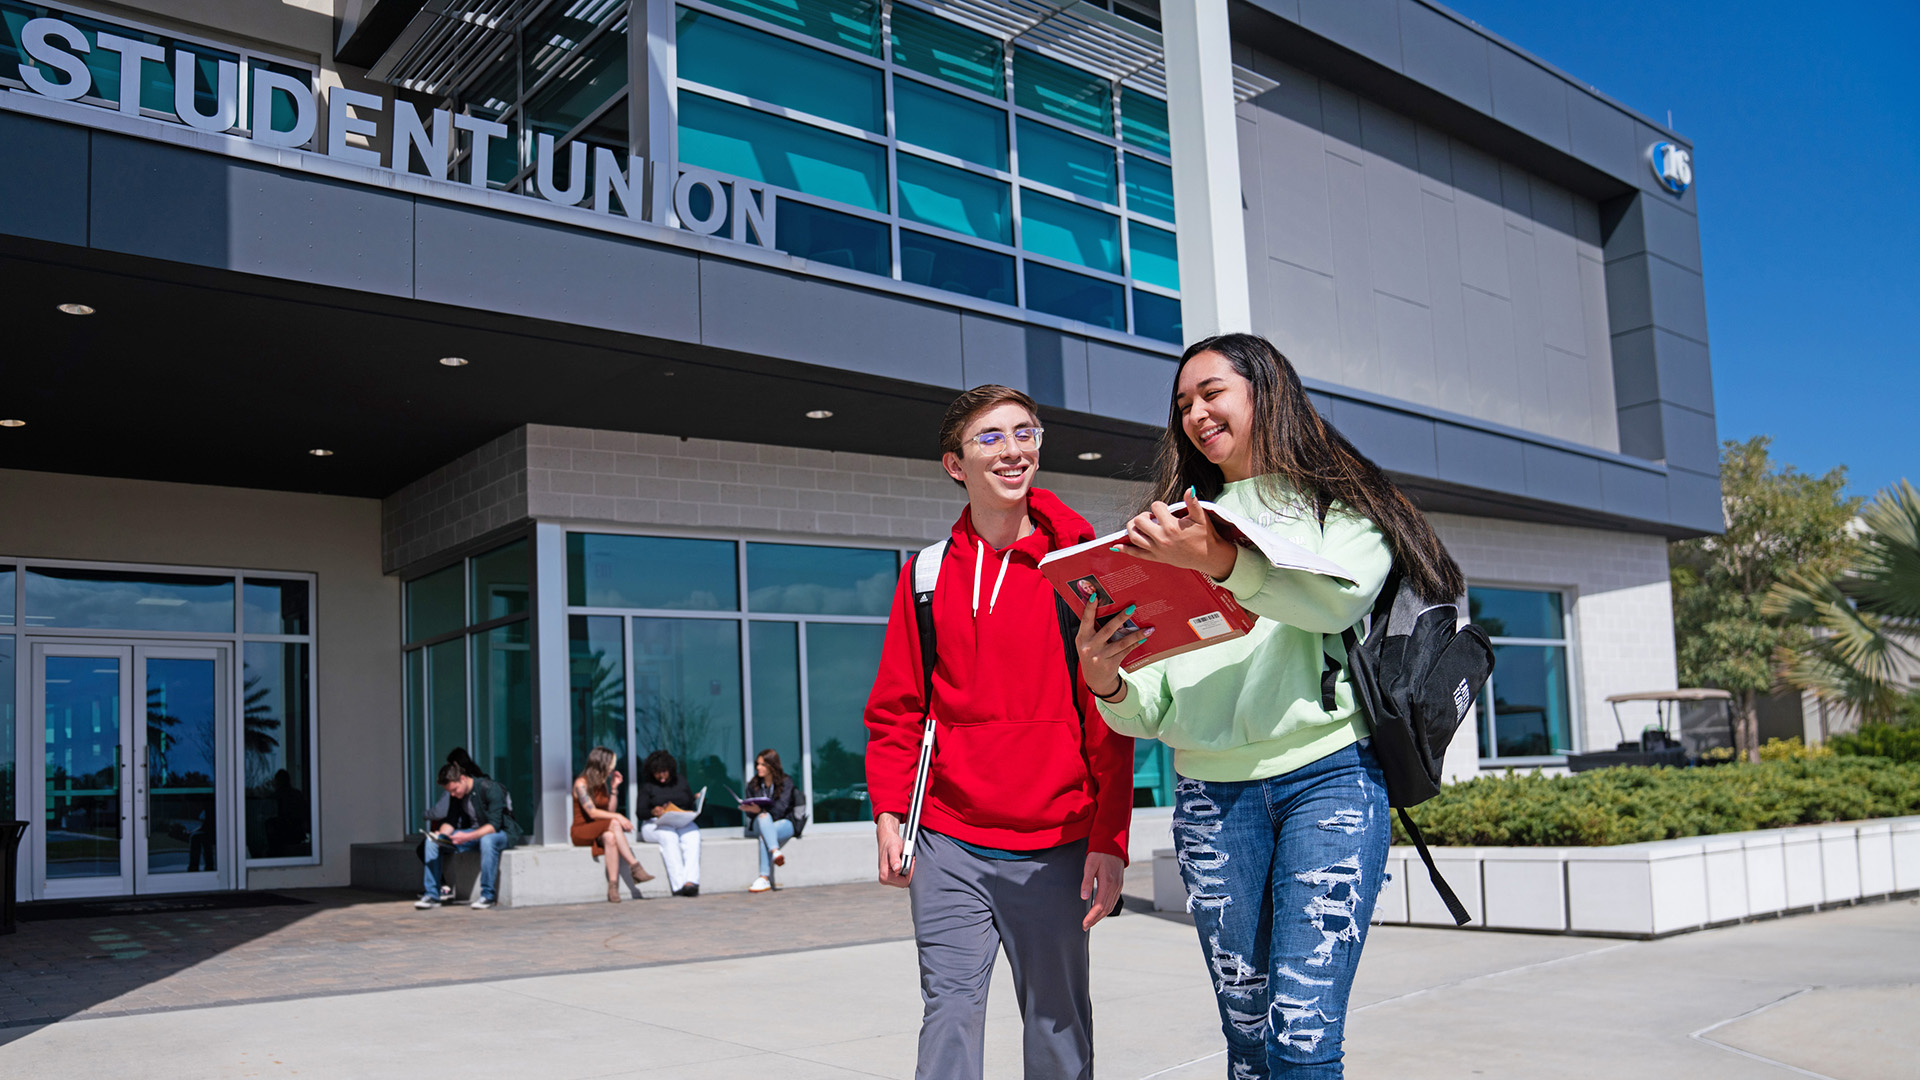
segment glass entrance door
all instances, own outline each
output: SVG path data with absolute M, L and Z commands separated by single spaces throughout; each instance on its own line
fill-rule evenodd
M 214 890 L 232 887 L 232 748 L 226 709 L 230 694 L 227 647 L 52 643 L 33 645 L 32 670 L 43 818 L 34 838 L 37 895 L 48 898 Z

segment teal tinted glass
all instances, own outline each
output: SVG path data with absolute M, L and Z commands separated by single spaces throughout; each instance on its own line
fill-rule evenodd
M 529 621 L 522 620 L 471 636 L 473 724 L 472 756 L 492 777 L 505 785 L 512 799 L 516 821 L 530 834 L 537 828 L 538 804 L 534 790 L 534 739 L 531 697 L 532 665 Z
M 1561 594 L 1556 591 L 1546 591 L 1475 587 L 1469 590 L 1469 618 L 1493 637 L 1552 639 L 1565 638 Z
M 247 856 L 252 859 L 311 857 L 312 728 L 309 655 L 310 646 L 305 643 L 249 642 L 244 647 L 243 695 L 245 732 L 246 836 Z
M 1112 96 L 1110 83 L 1098 76 L 1023 49 L 1015 49 L 1013 64 L 1016 105 L 1105 135 L 1112 133 Z
M 673 754 L 694 793 L 707 788 L 706 808 L 697 821 L 704 827 L 739 826 L 742 817 L 727 790 L 741 791 L 745 761 L 740 626 L 739 620 L 634 618 L 632 624 L 632 676 L 636 758 L 661 748 Z
M 426 649 L 415 649 L 404 654 L 405 683 L 405 719 L 407 759 L 407 816 L 409 832 L 422 821 L 433 801 L 426 796 L 432 779 L 429 769 L 438 765 L 431 762 L 424 735 L 426 720 Z
M 194 55 L 194 108 L 202 115 L 213 115 L 218 107 L 217 95 L 218 61 L 238 65 L 238 55 L 203 44 L 178 42 L 166 37 L 96 20 L 73 12 L 32 4 L 0 2 L 0 70 L 13 79 L 22 61 L 36 67 L 54 83 L 65 83 L 65 74 L 29 59 L 19 46 L 19 32 L 30 19 L 53 16 L 77 28 L 91 48 L 80 56 L 89 70 L 92 97 L 117 103 L 121 100 L 119 52 L 97 48 L 98 34 L 103 31 L 131 40 L 162 46 L 166 51 L 165 60 L 144 62 L 141 66 L 139 100 L 143 108 L 169 115 L 175 114 L 174 81 L 177 53 L 184 51 Z M 57 46 L 66 51 L 67 45 L 56 40 Z M 244 125 L 245 117 L 238 117 L 236 122 Z
M 627 742 L 624 618 L 617 616 L 575 616 L 568 617 L 569 641 L 569 685 L 572 743 L 572 768 L 575 776 L 586 767 L 588 752 L 597 745 L 613 749 L 630 781 L 635 772 L 627 765 Z
M 1011 189 L 1007 183 L 902 153 L 897 158 L 901 215 L 909 220 L 1004 244 L 1011 244 Z
M 10 626 L 14 624 L 15 606 L 15 572 L 12 566 L 0 567 L 0 626 Z M 4 809 L 4 805 L 0 805 L 0 809 Z
M 1103 202 L 1117 204 L 1114 150 L 1108 146 L 1023 117 L 1019 121 L 1019 170 L 1022 177 Z
M 696 11 L 680 7 L 677 24 L 677 69 L 679 77 L 873 132 L 884 132 L 883 75 L 878 69 Z
M 903 229 L 900 238 L 902 280 L 909 282 L 1010 305 L 1016 303 L 1015 260 L 1011 257 L 977 247 Z
M 25 571 L 25 609 L 23 624 L 29 628 L 60 627 L 174 631 L 233 632 L 235 620 L 234 582 L 230 577 L 114 571 L 68 568 L 31 568 Z
M 984 95 L 1000 98 L 1005 97 L 1002 49 L 1000 40 L 904 5 L 896 5 L 892 12 L 893 61 L 901 67 L 944 80 Z
M 1123 86 L 1121 93 L 1121 138 L 1127 143 L 1164 156 L 1171 156 L 1168 115 L 1166 102 Z
M 1175 234 L 1143 225 L 1136 221 L 1129 225 L 1130 271 L 1134 279 L 1165 288 L 1177 290 L 1180 286 Z
M 886 628 L 881 625 L 814 623 L 806 627 L 809 720 L 812 746 L 815 819 L 821 821 L 871 821 L 872 809 L 867 795 L 864 759 L 867 736 L 863 710 L 878 668 Z
M 1184 343 L 1180 300 L 1134 289 L 1133 293 L 1134 315 L 1134 332 L 1138 335 L 1179 345 Z
M 598 35 L 581 46 L 557 33 L 539 42 L 531 31 L 524 41 L 530 57 L 540 60 L 527 75 L 526 85 L 531 91 L 539 78 L 553 72 L 547 82 L 532 93 L 526 104 L 527 124 L 532 131 L 558 137 L 574 129 L 608 101 L 625 91 L 628 81 L 628 36 L 623 23 Z
M 801 614 L 885 616 L 889 610 L 899 566 L 895 551 L 802 545 L 751 543 L 747 544 L 748 608 L 753 611 Z
M 679 96 L 679 144 L 682 163 L 763 182 L 870 210 L 883 211 L 886 203 L 886 154 L 885 147 L 684 91 Z
M 811 261 L 879 275 L 889 275 L 891 265 L 889 227 L 884 223 L 787 199 L 778 204 L 777 246 L 779 250 Z
M 289 95 L 283 92 L 274 92 L 271 97 L 271 115 L 273 128 L 278 131 L 292 131 L 297 120 L 295 103 Z M 314 75 L 310 71 L 272 62 L 255 59 L 250 62 L 252 70 L 267 70 L 300 81 L 311 89 Z M 251 118 L 247 122 L 251 128 Z
M 460 629 L 466 625 L 464 565 L 457 563 L 406 584 L 406 640 L 410 642 L 423 640 Z
M 16 782 L 15 749 L 15 638 L 10 635 L 0 635 L 0 812 L 12 817 L 16 814 L 14 795 Z
M 1026 306 L 1033 310 L 1116 330 L 1125 329 L 1123 288 L 1116 284 L 1029 261 L 1026 265 Z
M 529 545 L 524 539 L 474 557 L 471 564 L 471 621 L 476 624 L 526 612 L 529 608 Z
M 935 89 L 905 78 L 895 78 L 894 85 L 895 131 L 898 140 L 1004 171 L 1008 164 L 1007 116 L 1003 110 Z
M 1171 168 L 1138 155 L 1128 154 L 1125 161 L 1127 201 L 1128 209 L 1172 222 L 1176 221 Z
M 731 541 L 570 533 L 567 538 L 569 603 L 578 606 L 694 610 L 738 610 L 736 549 Z
M 247 577 L 243 586 L 243 632 L 250 634 L 279 634 L 300 635 L 309 633 L 308 582 L 296 580 L 278 580 Z
M 426 740 L 428 783 L 432 799 L 436 800 L 442 790 L 436 782 L 437 771 L 455 747 L 470 748 L 468 740 L 466 668 L 466 637 L 458 637 L 421 649 L 426 655 Z
M 1562 755 L 1571 751 L 1569 698 L 1565 648 L 1561 646 L 1495 645 L 1495 673 L 1479 700 L 1481 756 L 1487 757 Z
M 780 755 L 784 769 L 796 784 L 800 783 L 803 745 L 801 719 L 800 680 L 798 653 L 798 623 L 761 621 L 749 623 L 752 716 L 755 757 L 762 749 L 773 749 Z
M 713 5 L 748 15 L 787 30 L 807 35 L 853 51 L 872 56 L 880 56 L 880 0 L 710 0 Z
M 1022 192 L 1022 246 L 1028 251 L 1112 273 L 1121 272 L 1118 219 L 1110 214 L 1028 190 Z

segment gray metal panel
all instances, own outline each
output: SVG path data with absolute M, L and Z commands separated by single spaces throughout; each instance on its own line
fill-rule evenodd
M 1525 444 L 1522 455 L 1526 478 L 1526 494 L 1535 498 L 1577 506 L 1598 506 L 1602 500 L 1600 463 L 1597 459 L 1535 444 Z
M 1707 346 L 1657 328 L 1654 332 L 1659 375 L 1660 396 L 1665 400 L 1700 413 L 1711 415 L 1715 413 L 1710 357 Z
M 1702 263 L 1698 219 L 1663 198 L 1641 198 L 1633 201 L 1644 217 L 1645 241 L 1648 252 L 1695 273 L 1702 272 Z
M 1347 90 L 1323 81 L 1320 85 L 1321 113 L 1321 130 L 1328 136 L 1327 151 L 1340 155 L 1357 164 L 1361 161 L 1360 149 L 1363 139 L 1359 116 L 1359 99 Z
M 0 143 L 13 163 L 31 162 L 31 167 L 0 167 L 0 233 L 82 247 L 88 243 L 89 138 L 87 130 L 19 114 L 0 111 Z
M 1267 271 L 1270 283 L 1269 304 L 1271 323 L 1258 328 L 1291 360 L 1302 375 L 1334 382 L 1341 381 L 1338 313 L 1332 277 L 1276 260 L 1269 260 Z
M 582 232 L 539 221 L 422 200 L 415 209 L 414 294 L 418 299 L 682 341 L 699 341 L 702 304 L 699 258 L 689 253 Z
M 1026 392 L 1028 384 L 1025 356 L 1025 328 L 1019 324 L 970 313 L 961 313 L 962 352 L 962 386 L 971 387 L 989 384 L 1000 384 Z
M 1504 160 L 1499 163 L 1501 182 L 1501 201 L 1507 212 L 1507 224 L 1530 231 L 1533 227 L 1532 212 L 1532 176 L 1518 166 Z
M 228 265 L 228 241 L 227 162 L 219 157 L 157 143 L 98 132 L 92 134 L 92 165 L 89 178 L 89 243 L 98 249 L 217 268 Z
M 1468 357 L 1455 204 L 1430 192 L 1422 196 L 1430 283 L 1435 379 L 1433 403 L 1441 409 L 1462 414 L 1468 413 L 1472 405 L 1471 375 Z
M 700 341 L 710 346 L 942 387 L 958 387 L 962 381 L 961 332 L 959 312 L 817 279 L 806 278 L 719 258 L 700 259 Z
M 1400 69 L 1400 37 L 1397 0 L 1299 0 L 1300 21 L 1302 25 L 1323 37 L 1391 68 Z
M 1662 419 L 1661 403 L 1656 400 L 1641 404 L 1619 408 L 1617 414 L 1620 451 L 1624 454 L 1649 460 L 1664 460 L 1666 455 Z
M 1084 409 L 1084 405 L 1073 405 L 1071 391 L 1077 391 L 1083 400 L 1086 392 L 1086 352 L 1084 339 L 1048 328 L 1028 326 L 1024 330 L 1024 364 L 1029 393 L 1039 403 L 1056 407 Z
M 1667 478 L 1659 474 L 1612 462 L 1600 462 L 1601 506 L 1606 512 L 1649 521 L 1663 521 L 1667 519 Z
M 1284 108 L 1259 115 L 1259 184 L 1247 190 L 1247 197 L 1260 203 L 1267 245 L 1263 253 L 1326 273 L 1332 272 L 1332 243 L 1328 203 L 1326 138 L 1321 134 L 1318 83 L 1309 78 L 1303 90 L 1298 83 L 1286 84 L 1260 100 L 1261 105 L 1276 97 Z
M 1087 345 L 1087 365 L 1090 392 L 1089 411 L 1097 415 L 1114 417 L 1156 426 L 1165 425 L 1176 366 L 1169 358 L 1090 340 Z
M 1363 107 L 1362 118 L 1368 156 L 1364 171 L 1365 204 L 1368 217 L 1368 253 L 1374 288 L 1424 306 L 1429 300 L 1416 135 L 1413 123 L 1369 105 Z
M 1403 70 L 1407 75 L 1484 113 L 1492 113 L 1492 99 L 1487 40 L 1474 31 L 1414 0 L 1401 0 L 1399 16 Z
M 1706 474 L 1676 468 L 1670 470 L 1668 478 L 1668 512 L 1666 520 L 1681 527 L 1716 533 L 1724 532 L 1725 522 L 1721 488 L 1718 473 Z
M 1526 474 L 1518 440 L 1484 431 L 1441 422 L 1435 426 L 1436 460 L 1436 475 L 1443 480 L 1496 492 L 1520 493 L 1526 491 Z
M 1428 308 L 1382 293 L 1375 294 L 1382 376 L 1394 396 L 1412 401 L 1430 402 L 1436 399 L 1436 379 L 1432 317 Z
M 1582 293 L 1583 322 L 1586 330 L 1586 357 L 1588 388 L 1595 445 L 1607 450 L 1618 451 L 1614 364 L 1607 320 L 1604 268 L 1597 256 L 1597 248 L 1593 248 L 1594 258 L 1583 254 L 1577 260 Z
M 1533 235 L 1510 226 L 1506 230 L 1512 286 L 1511 312 L 1517 381 L 1505 391 L 1517 399 L 1521 426 L 1532 431 L 1553 432 L 1544 355 L 1545 342 L 1541 313 L 1541 290 Z
M 330 181 L 261 167 L 235 165 L 228 171 L 229 227 L 229 266 L 236 270 L 305 282 L 403 296 L 411 295 L 414 286 L 414 198 L 354 184 Z
M 1555 436 L 1584 445 L 1597 445 L 1588 378 L 1587 362 L 1584 357 L 1567 353 L 1549 344 L 1542 351 L 1550 425 L 1549 429 Z
M 1703 473 L 1718 472 L 1719 450 L 1714 417 L 1662 401 L 1660 406 L 1666 460 L 1671 466 Z
M 1088 340 L 1076 335 L 1069 335 L 1062 343 L 1062 367 L 1064 398 L 1066 408 L 1078 412 L 1092 412 L 1091 399 L 1091 382 Z
M 1615 336 L 1611 341 L 1612 349 L 1616 407 L 1628 408 L 1659 400 L 1662 388 L 1658 362 L 1655 327 L 1647 326 Z
M 1539 307 L 1544 343 L 1577 356 L 1585 356 L 1587 347 L 1583 289 L 1580 274 L 1578 250 L 1572 231 L 1574 217 L 1572 196 L 1566 191 L 1536 181 L 1534 201 L 1538 226 L 1532 235 L 1540 301 Z
M 1501 297 L 1510 296 L 1504 213 L 1502 209 L 1499 168 L 1495 160 L 1456 141 L 1453 145 L 1453 174 L 1459 189 L 1455 201 L 1458 225 L 1460 272 L 1463 283 Z
M 1649 292 L 1650 279 L 1646 264 L 1649 257 L 1642 253 L 1607 260 L 1604 270 L 1608 323 L 1612 334 L 1616 339 L 1623 333 L 1652 325 L 1654 320 L 1652 297 Z
M 1424 179 L 1423 186 L 1425 190 L 1450 200 L 1453 196 L 1453 184 L 1450 139 L 1436 128 L 1425 125 L 1417 125 L 1417 136 L 1419 167 Z
M 1644 169 L 1645 164 L 1637 162 L 1637 150 L 1634 144 L 1635 124 L 1632 118 L 1615 105 L 1578 90 L 1570 90 L 1568 94 L 1569 150 L 1575 156 L 1617 177 L 1628 177 L 1636 167 Z
M 1470 287 L 1462 290 L 1472 406 L 1468 414 L 1498 422 L 1519 425 L 1520 413 L 1516 391 L 1519 382 L 1518 363 L 1515 352 L 1511 308 L 1508 301 Z
M 1365 454 L 1383 469 L 1405 474 L 1432 477 L 1438 476 L 1433 420 L 1351 399 L 1337 399 L 1329 420 Z
M 1568 88 L 1561 78 L 1505 47 L 1494 45 L 1489 48 L 1489 67 L 1493 98 L 1493 116 L 1514 128 L 1548 145 L 1564 151 L 1569 150 Z
M 1701 275 L 1660 258 L 1650 256 L 1646 263 L 1653 310 L 1653 322 L 1659 327 L 1704 343 L 1709 339 L 1703 281 Z
M 1330 154 L 1328 161 L 1334 264 L 1334 283 L 1340 332 L 1341 383 L 1370 390 L 1381 390 L 1369 244 L 1364 168 Z

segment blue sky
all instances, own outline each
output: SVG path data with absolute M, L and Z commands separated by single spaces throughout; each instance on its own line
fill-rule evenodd
M 1723 439 L 1771 434 L 1776 458 L 1813 473 L 1846 464 L 1853 491 L 1866 495 L 1903 477 L 1920 480 L 1920 2 L 1892 0 L 1830 5 L 1630 0 L 1450 0 L 1451 9 L 1656 121 L 1671 115 L 1674 129 L 1693 141 L 1719 433 Z

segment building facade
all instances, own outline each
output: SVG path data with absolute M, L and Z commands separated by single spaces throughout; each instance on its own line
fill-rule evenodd
M 568 783 L 594 744 L 636 757 L 666 747 L 726 806 L 757 748 L 779 748 L 823 828 L 866 822 L 861 714 L 901 559 L 947 531 L 964 500 L 935 462 L 938 415 L 957 390 L 988 381 L 1020 386 L 1044 405 L 1046 484 L 1104 527 L 1133 510 L 1183 343 L 1225 328 L 1265 333 L 1295 361 L 1321 410 L 1419 500 L 1470 576 L 1470 606 L 1501 652 L 1491 690 L 1448 757 L 1452 773 L 1548 765 L 1618 738 L 1606 695 L 1675 683 L 1665 543 L 1722 527 L 1690 145 L 1681 137 L 1425 0 L 337 0 L 0 3 L 0 300 L 9 328 L 0 424 L 0 807 L 30 822 L 16 890 L 23 899 L 346 883 L 352 845 L 397 840 L 417 828 L 448 750 L 462 746 L 506 785 L 536 842 L 566 842 Z M 1136 804 L 1164 804 L 1173 782 L 1164 754 L 1137 750 Z

